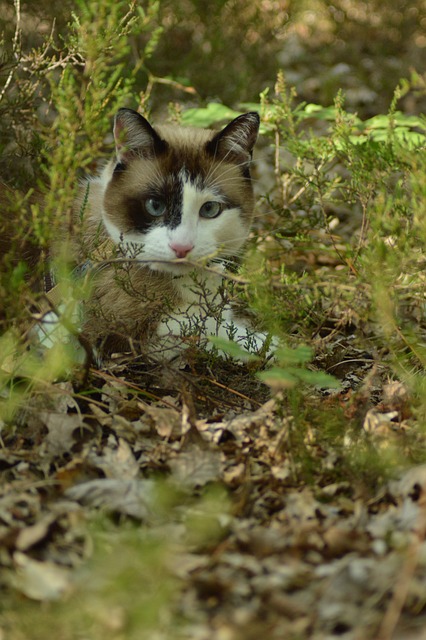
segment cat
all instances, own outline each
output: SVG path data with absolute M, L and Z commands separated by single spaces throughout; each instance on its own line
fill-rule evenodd
M 125 107 L 118 111 L 114 121 L 115 154 L 98 175 L 82 183 L 75 205 L 76 219 L 79 223 L 80 262 L 89 266 L 93 275 L 89 300 L 85 305 L 82 332 L 102 355 L 132 350 L 136 352 L 147 351 L 170 359 L 183 347 L 194 342 L 205 346 L 210 334 L 251 342 L 259 350 L 266 336 L 252 333 L 245 324 L 235 318 L 223 286 L 226 261 L 239 253 L 249 234 L 253 216 L 254 200 L 250 167 L 259 128 L 259 114 L 251 112 L 238 116 L 220 131 L 167 125 L 153 126 L 142 115 Z

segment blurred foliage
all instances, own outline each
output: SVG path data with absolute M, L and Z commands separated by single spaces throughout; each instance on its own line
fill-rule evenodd
M 160 17 L 165 36 L 150 64 L 151 73 L 161 77 L 170 76 L 196 88 L 200 99 L 217 99 L 228 104 L 255 99 L 267 84 L 272 89 L 278 69 L 284 69 L 290 83 L 297 85 L 300 99 L 330 105 L 338 88 L 345 88 L 355 109 L 371 114 L 386 110 L 391 100 L 396 78 L 409 76 L 412 71 L 422 72 L 426 63 L 426 10 L 423 1 L 412 2 L 401 0 L 392 4 L 376 1 L 367 3 L 360 0 L 301 0 L 265 0 L 261 2 L 223 1 L 207 4 L 199 0 L 186 0 L 178 5 L 171 1 L 162 3 Z M 406 99 L 409 110 L 424 110 L 424 95 L 419 101 L 413 95 Z M 173 95 L 163 87 L 159 97 L 172 99 Z
M 58 32 L 54 21 L 39 21 L 16 2 L 15 31 L 5 30 L 4 41 L 11 45 L 3 51 L 3 69 L 4 85 L 0 93 L 0 188 L 0 202 L 5 215 L 0 216 L 0 290 L 10 303 L 0 310 L 0 319 L 18 317 L 24 295 L 29 306 L 34 304 L 34 281 L 38 282 L 38 290 L 46 271 L 46 259 L 53 238 L 61 237 L 61 254 L 64 261 L 70 260 L 68 239 L 73 230 L 72 205 L 81 172 L 90 167 L 104 152 L 104 147 L 113 114 L 133 96 L 137 70 L 154 48 L 160 32 L 154 23 L 158 10 L 158 2 L 150 3 L 146 11 L 135 2 L 119 1 L 110 6 L 96 0 L 79 0 L 73 4 L 78 13 L 72 11 L 63 32 Z M 127 66 L 131 51 L 130 38 L 135 34 L 148 33 L 145 49 L 139 50 L 131 70 Z M 13 16 L 10 5 L 5 15 Z M 12 268 L 15 278 L 8 277 Z M 40 37 L 32 36 L 33 28 Z M 9 30 L 14 21 L 8 20 Z
M 344 89 L 350 105 L 367 115 L 385 111 L 389 105 L 397 80 L 402 77 L 409 77 L 413 70 L 422 73 L 426 60 L 426 8 L 424 2 L 412 2 L 408 0 L 400 0 L 390 3 L 384 3 L 379 0 L 368 2 L 353 0 L 314 0 L 294 3 L 296 11 L 293 24 L 293 33 L 298 43 L 298 54 L 284 53 L 283 68 L 297 71 L 298 64 L 305 64 L 309 60 L 310 75 L 301 84 L 295 76 L 287 78 L 293 84 L 297 84 L 299 93 L 304 99 L 330 105 L 338 87 Z M 406 99 L 404 111 L 424 111 L 424 93 L 416 97 L 415 92 Z
M 289 19 L 289 2 L 285 0 L 267 0 L 260 2 L 241 0 L 222 0 L 212 3 L 206 3 L 199 0 L 185 0 L 177 5 L 173 0 L 162 2 L 161 19 L 165 33 L 151 67 L 153 73 L 162 77 L 169 75 L 195 87 L 200 99 L 213 98 L 228 103 L 255 98 L 266 81 L 274 77 L 277 67 L 277 55 L 282 45 Z

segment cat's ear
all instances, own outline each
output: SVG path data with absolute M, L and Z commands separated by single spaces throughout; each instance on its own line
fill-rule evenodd
M 224 129 L 214 136 L 212 140 L 207 143 L 207 150 L 212 155 L 226 160 L 240 162 L 246 162 L 250 161 L 255 143 L 259 132 L 260 119 L 257 112 L 250 112 L 237 117 L 227 125 Z
M 114 137 L 115 141 L 117 158 L 120 163 L 125 163 L 133 157 L 137 156 L 142 157 L 151 158 L 164 152 L 167 148 L 167 144 L 157 133 L 145 118 L 135 111 L 127 108 L 121 108 L 116 115 L 114 121 Z

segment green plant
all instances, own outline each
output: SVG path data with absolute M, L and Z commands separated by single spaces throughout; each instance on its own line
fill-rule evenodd
M 339 92 L 332 107 L 295 102 L 296 90 L 287 87 L 284 77 L 279 76 L 274 98 L 264 91 L 260 103 L 241 104 L 241 109 L 258 109 L 262 115 L 262 132 L 274 144 L 276 187 L 259 206 L 262 216 L 267 217 L 269 241 L 257 236 L 242 266 L 245 295 L 257 311 L 263 326 L 291 346 L 303 342 L 309 345 L 305 353 L 300 345 L 281 354 L 281 365 L 260 373 L 261 378 L 275 389 L 296 388 L 291 405 L 297 413 L 301 400 L 300 382 L 332 387 L 332 381 L 321 373 L 305 368 L 315 351 L 317 363 L 331 364 L 330 373 L 334 372 L 336 360 L 330 359 L 337 336 L 343 344 L 346 336 L 353 336 L 360 348 L 369 352 L 376 367 L 403 382 L 413 399 L 412 409 L 421 429 L 425 419 L 425 303 L 424 254 L 426 221 L 424 148 L 426 144 L 426 119 L 421 116 L 408 116 L 397 110 L 398 103 L 410 89 L 410 82 L 401 81 L 388 112 L 364 120 L 344 109 L 344 96 Z M 230 112 L 224 105 L 210 104 L 205 109 L 184 111 L 183 122 L 202 122 L 205 127 Z M 401 463 L 396 451 L 386 459 L 388 466 Z M 367 452 L 361 466 L 375 465 L 372 455 Z M 356 467 L 357 455 L 350 453 L 351 463 Z
M 150 1 L 145 9 L 135 1 L 103 2 L 96 0 L 79 0 L 64 33 L 57 33 L 54 28 L 37 46 L 25 49 L 26 40 L 22 33 L 21 7 L 19 1 L 15 3 L 15 29 L 12 46 L 10 67 L 4 88 L 0 95 L 0 108 L 22 109 L 23 119 L 18 125 L 13 119 L 5 137 L 9 142 L 3 150 L 2 159 L 22 136 L 22 128 L 26 125 L 24 153 L 30 163 L 27 174 L 16 178 L 11 174 L 6 175 L 16 190 L 3 185 L 2 212 L 0 218 L 1 243 L 0 268 L 0 290 L 4 303 L 0 312 L 0 321 L 6 331 L 2 344 L 13 345 L 17 360 L 13 365 L 5 363 L 11 356 L 9 348 L 3 350 L 1 375 L 2 417 L 9 419 L 18 405 L 13 380 L 17 376 L 29 380 L 29 386 L 19 385 L 21 396 L 25 398 L 25 391 L 41 381 L 40 372 L 51 369 L 44 382 L 70 373 L 70 364 L 79 358 L 72 355 L 72 343 L 57 353 L 39 355 L 21 338 L 31 322 L 24 308 L 46 307 L 40 285 L 53 267 L 58 278 L 68 282 L 61 321 L 72 334 L 78 331 L 78 319 L 74 313 L 75 303 L 85 295 L 78 282 L 73 282 L 68 265 L 74 260 L 69 240 L 74 231 L 73 202 L 81 173 L 90 169 L 103 153 L 113 114 L 122 106 L 135 99 L 135 81 L 139 69 L 153 52 L 161 31 L 155 23 L 158 10 L 158 2 Z M 136 34 L 147 34 L 145 46 L 134 60 L 130 39 Z M 49 251 L 56 244 L 56 265 L 46 265 Z M 32 171 L 38 177 L 29 188 L 27 182 Z M 34 116 L 37 110 L 43 114 L 38 120 Z
M 293 253 L 312 253 L 317 264 L 303 273 L 305 277 L 296 279 L 299 286 L 299 304 L 306 309 L 301 322 L 311 333 L 340 315 L 342 323 L 352 322 L 373 340 L 381 353 L 391 349 L 395 369 L 408 382 L 423 389 L 425 364 L 423 343 L 424 321 L 424 259 L 422 251 L 425 242 L 424 155 L 426 124 L 425 118 L 405 116 L 396 110 L 397 102 L 409 87 L 405 82 L 397 90 L 388 114 L 363 121 L 344 110 L 342 96 L 337 96 L 334 107 L 325 109 L 315 105 L 293 104 L 294 94 L 280 77 L 277 86 L 277 98 L 261 104 L 265 126 L 274 135 L 277 146 L 275 154 L 277 183 L 276 195 L 272 200 L 278 225 L 285 228 L 276 235 L 278 246 L 282 237 L 291 239 Z M 281 287 L 274 290 L 273 309 L 284 309 L 294 301 L 286 296 L 295 286 L 295 272 L 280 265 L 279 279 Z M 411 368 L 403 365 L 402 353 L 412 364 Z M 313 307 L 316 311 L 317 327 L 313 326 Z M 338 231 L 346 223 L 350 228 Z M 280 148 L 287 152 L 281 157 Z

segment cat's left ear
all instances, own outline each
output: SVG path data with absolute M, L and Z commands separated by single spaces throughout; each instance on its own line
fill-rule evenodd
M 259 130 L 260 122 L 259 114 L 256 112 L 250 112 L 237 117 L 227 125 L 224 129 L 214 136 L 212 140 L 207 143 L 207 148 L 208 152 L 225 160 L 241 162 L 249 162 L 252 156 L 253 148 L 256 142 Z

